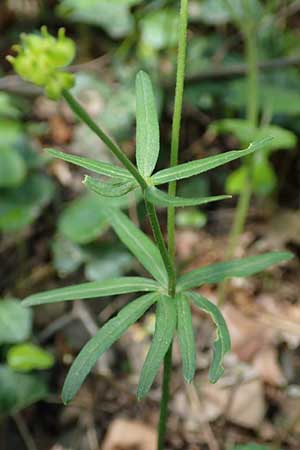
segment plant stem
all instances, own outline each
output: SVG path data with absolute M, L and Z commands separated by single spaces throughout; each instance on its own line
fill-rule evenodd
M 178 164 L 179 144 L 182 110 L 184 83 L 186 55 L 187 37 L 188 11 L 188 0 L 181 0 L 178 49 L 177 66 L 176 85 L 174 107 L 171 144 L 170 168 Z M 164 369 L 161 401 L 160 406 L 160 416 L 158 430 L 158 435 L 157 450 L 164 450 L 164 446 L 168 411 L 169 393 L 171 375 L 172 357 L 172 343 L 164 359 Z M 175 264 L 175 207 L 168 207 L 168 259 L 173 270 L 169 277 L 169 285 L 168 290 L 170 296 L 174 297 L 176 290 L 176 274 L 174 270 Z M 169 183 L 169 195 L 173 198 L 176 194 L 176 182 Z M 151 217 L 151 209 L 149 215 Z
M 175 271 L 173 261 L 171 260 L 165 243 L 160 226 L 155 208 L 153 204 L 144 199 L 149 219 L 151 224 L 152 230 L 154 236 L 165 266 L 168 274 L 169 286 L 175 284 Z M 168 295 L 171 295 L 170 291 Z
M 165 356 L 164 361 L 163 386 L 162 384 L 162 395 L 160 405 L 160 415 L 158 429 L 158 433 L 157 450 L 164 450 L 164 446 L 166 429 L 166 422 L 168 414 L 168 404 L 170 395 L 169 393 L 171 374 L 172 350 L 172 344 L 171 344 L 168 351 Z
M 245 41 L 245 52 L 248 69 L 247 82 L 248 86 L 247 90 L 248 94 L 246 112 L 246 118 L 255 128 L 258 122 L 258 105 L 259 75 L 256 32 L 257 33 L 256 25 L 250 16 L 248 0 L 244 0 L 245 16 L 250 17 L 247 23 L 240 23 Z M 235 256 L 235 251 L 240 237 L 243 231 L 248 213 L 253 189 L 252 172 L 253 158 L 256 155 L 247 157 L 245 163 L 247 171 L 247 177 L 244 185 L 239 197 L 232 226 L 230 231 L 228 245 L 224 259 L 229 259 Z M 219 285 L 218 294 L 218 305 L 223 304 L 226 293 L 226 280 Z
M 119 160 L 138 182 L 142 189 L 146 189 L 147 185 L 144 179 L 140 174 L 137 169 L 122 150 L 94 121 L 69 91 L 65 90 L 63 93 L 64 98 L 74 113 L 96 134 L 107 146 L 115 156 Z
M 178 164 L 179 143 L 182 111 L 184 83 L 186 57 L 187 35 L 188 13 L 188 0 L 181 0 L 179 34 L 179 40 L 177 62 L 176 86 L 173 119 L 171 144 L 170 167 L 172 167 Z M 175 259 L 175 207 L 171 206 L 168 209 L 168 247 L 170 258 L 173 262 Z M 174 197 L 176 194 L 176 181 L 169 183 L 169 196 Z M 173 284 L 169 285 L 169 290 L 174 294 L 175 290 L 176 278 Z

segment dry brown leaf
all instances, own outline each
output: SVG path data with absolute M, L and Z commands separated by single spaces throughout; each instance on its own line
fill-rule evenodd
M 256 369 L 262 380 L 262 381 L 275 386 L 282 386 L 286 384 L 286 380 L 282 372 L 278 362 L 278 352 L 274 347 L 270 346 L 266 346 L 258 352 L 253 361 L 253 367 Z
M 118 418 L 114 420 L 111 424 L 104 440 L 101 450 L 156 450 L 156 442 L 157 438 L 155 429 L 141 422 Z
M 224 316 L 228 326 L 231 338 L 232 346 L 232 352 L 236 354 L 241 361 L 249 361 L 263 348 L 273 340 L 275 332 L 272 328 L 266 326 L 253 318 L 246 315 L 240 310 L 234 306 L 227 303 L 222 310 Z

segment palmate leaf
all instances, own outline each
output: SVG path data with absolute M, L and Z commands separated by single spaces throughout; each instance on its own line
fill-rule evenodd
M 150 78 L 145 72 L 141 71 L 137 74 L 136 81 L 136 156 L 137 166 L 139 171 L 143 177 L 149 177 L 152 173 L 156 165 L 159 154 L 160 145 L 159 126 L 156 107 L 156 103 Z
M 158 206 L 165 207 L 172 206 L 177 207 L 181 207 L 199 205 L 203 205 L 212 202 L 227 199 L 232 197 L 229 195 L 224 195 L 208 197 L 200 198 L 185 198 L 174 196 L 176 197 L 171 197 L 166 193 L 154 187 L 150 187 L 146 189 L 145 194 L 146 199 L 151 203 Z
M 108 321 L 82 349 L 72 365 L 64 384 L 62 395 L 64 403 L 68 403 L 76 394 L 90 371 L 102 354 L 125 332 L 128 327 L 134 323 L 157 301 L 159 294 L 155 293 L 151 293 L 137 299 L 128 304 L 119 312 L 117 316 Z
M 46 151 L 53 156 L 81 167 L 92 171 L 101 175 L 118 178 L 122 180 L 134 181 L 133 177 L 127 170 L 109 163 L 95 160 L 70 154 L 65 153 L 51 148 L 45 148 Z
M 210 315 L 215 324 L 217 328 L 217 338 L 214 343 L 213 356 L 212 361 L 209 372 L 209 379 L 211 383 L 215 383 L 219 380 L 223 373 L 224 369 L 222 364 L 224 356 L 230 349 L 231 345 L 229 332 L 225 321 L 218 307 L 211 302 L 200 295 L 194 292 L 187 292 L 186 294 L 190 297 L 194 304 L 204 311 Z
M 195 340 L 192 322 L 192 318 L 189 300 L 186 295 L 182 294 L 178 294 L 175 299 L 176 300 L 177 314 L 177 333 L 179 345 L 183 368 L 183 375 L 187 383 L 189 383 L 193 380 L 195 372 L 196 366 L 196 357 Z
M 145 397 L 150 389 L 161 364 L 171 344 L 176 326 L 176 320 L 177 318 L 175 300 L 169 296 L 161 295 L 157 303 L 155 330 L 151 346 L 142 369 L 137 394 L 139 400 Z
M 251 143 L 247 149 L 243 150 L 225 152 L 221 154 L 182 164 L 156 172 L 151 178 L 152 182 L 156 185 L 162 184 L 177 180 L 188 178 L 213 169 L 217 167 L 239 158 L 252 154 L 253 152 L 263 148 L 273 138 L 267 138 L 262 140 Z
M 178 281 L 178 289 L 183 290 L 197 287 L 207 283 L 218 283 L 229 277 L 244 277 L 252 275 L 261 271 L 273 265 L 281 262 L 290 260 L 293 256 L 293 254 L 289 252 L 271 252 L 255 256 L 213 264 L 197 269 L 191 271 L 181 276 Z
M 167 274 L 162 258 L 158 249 L 148 236 L 144 234 L 141 230 L 134 225 L 126 215 L 117 209 L 107 208 L 105 211 L 109 222 L 120 239 L 135 256 L 146 269 L 156 279 L 164 286 L 167 286 L 168 281 Z
M 26 306 L 34 306 L 44 304 L 54 303 L 63 301 L 67 301 L 96 298 L 127 293 L 138 292 L 147 292 L 156 291 L 159 287 L 158 283 L 150 279 L 139 277 L 121 277 L 108 280 L 89 282 L 76 285 L 47 291 L 31 295 L 21 303 Z
M 96 193 L 101 196 L 106 197 L 120 197 L 127 194 L 134 189 L 138 185 L 133 181 L 121 181 L 117 179 L 113 179 L 110 181 L 104 182 L 97 180 L 90 176 L 86 176 L 83 182 L 88 189 Z

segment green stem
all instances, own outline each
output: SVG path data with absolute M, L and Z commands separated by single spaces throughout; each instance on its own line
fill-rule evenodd
M 155 208 L 151 203 L 144 199 L 149 219 L 151 224 L 152 230 L 154 236 L 165 266 L 168 274 L 169 285 L 173 285 L 175 282 L 175 274 L 174 265 L 171 260 L 164 240 L 160 226 Z M 168 295 L 173 295 L 170 291 Z
M 160 405 L 160 415 L 158 429 L 158 433 L 157 450 L 164 450 L 164 446 L 166 430 L 166 422 L 168 414 L 168 404 L 170 395 L 169 390 L 170 392 L 171 367 L 172 357 L 172 344 L 171 344 L 168 351 L 165 356 L 164 361 L 163 386 L 162 384 L 162 395 Z
M 247 82 L 248 86 L 247 90 L 248 94 L 246 112 L 246 119 L 256 128 L 258 121 L 258 114 L 259 110 L 258 105 L 259 79 L 258 56 L 257 50 L 256 25 L 251 18 L 247 24 L 240 23 L 245 41 L 245 52 L 248 69 Z M 230 232 L 228 246 L 225 257 L 227 259 L 234 257 L 236 248 L 240 237 L 244 229 L 250 205 L 253 188 L 252 172 L 253 156 L 247 157 L 245 163 L 247 171 L 247 178 L 239 197 L 238 204 L 236 209 L 232 226 Z M 222 305 L 225 299 L 226 291 L 226 280 L 219 285 L 218 294 L 218 304 Z M 250 17 L 249 7 L 248 0 L 244 0 L 244 5 L 246 16 Z
M 188 0 L 181 0 L 180 15 L 179 42 L 178 49 L 177 66 L 176 85 L 172 131 L 170 162 L 170 168 L 178 164 L 178 160 L 180 133 L 182 110 L 184 83 L 187 39 L 188 11 Z M 172 354 L 172 344 L 164 358 L 164 370 L 162 390 L 162 396 L 160 406 L 160 415 L 158 431 L 158 437 L 157 450 L 164 450 L 164 445 L 165 439 L 169 397 L 170 395 L 169 390 L 171 374 Z M 175 207 L 168 207 L 168 260 L 173 271 L 169 273 L 169 285 L 168 290 L 170 296 L 174 297 L 176 290 L 176 274 L 174 270 L 175 262 Z M 169 195 L 173 198 L 176 194 L 176 182 L 169 183 Z M 151 206 L 150 208 L 149 217 L 151 217 Z
M 147 184 L 134 165 L 115 142 L 98 126 L 84 109 L 71 94 L 70 91 L 65 90 L 63 93 L 64 98 L 74 113 L 96 134 L 107 146 L 115 156 L 119 160 L 138 182 L 142 189 L 146 189 Z
M 179 43 L 178 50 L 176 84 L 174 108 L 172 130 L 171 146 L 170 167 L 172 167 L 178 164 L 179 143 L 182 111 L 184 83 L 185 69 L 186 57 L 187 35 L 188 13 L 188 0 L 181 0 L 179 36 Z M 175 261 L 175 207 L 171 206 L 168 209 L 168 248 L 171 261 Z M 176 194 L 176 181 L 169 183 L 169 195 L 173 198 Z M 175 289 L 176 279 L 174 279 L 174 284 L 169 285 L 170 291 L 174 293 Z

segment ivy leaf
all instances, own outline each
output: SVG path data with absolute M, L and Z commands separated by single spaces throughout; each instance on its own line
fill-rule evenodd
M 132 181 L 121 181 L 116 179 L 112 179 L 111 181 L 104 182 L 97 180 L 90 176 L 86 176 L 83 182 L 89 190 L 90 190 L 101 196 L 108 197 L 120 197 L 128 193 L 134 189 L 137 185 Z
M 177 318 L 177 336 L 178 336 L 180 352 L 182 360 L 183 368 L 183 373 L 185 380 L 189 383 L 193 380 L 195 372 L 196 366 L 196 358 L 195 341 L 193 328 L 191 311 L 189 301 L 185 295 L 180 294 L 176 296 Z
M 141 71 L 137 74 L 136 81 L 136 154 L 137 166 L 139 171 L 143 177 L 149 177 L 152 173 L 156 165 L 159 154 L 160 143 L 159 130 L 159 126 L 156 107 L 156 103 L 150 78 L 145 72 Z
M 211 383 L 215 383 L 219 380 L 223 373 L 224 369 L 222 364 L 224 356 L 230 349 L 231 345 L 229 332 L 225 321 L 218 307 L 211 302 L 200 295 L 194 292 L 187 292 L 187 295 L 192 299 L 193 303 L 197 306 L 202 310 L 210 315 L 215 324 L 217 328 L 217 337 L 214 343 L 213 356 L 212 361 L 209 372 L 209 379 Z
M 142 291 L 149 292 L 158 290 L 159 285 L 153 280 L 140 277 L 120 277 L 107 280 L 97 281 L 79 284 L 74 286 L 66 287 L 47 291 L 31 295 L 21 303 L 26 306 L 34 306 L 42 304 L 56 303 L 56 302 L 96 298 Z
M 157 206 L 167 207 L 169 206 L 178 207 L 182 207 L 198 205 L 203 205 L 212 202 L 227 199 L 232 197 L 229 195 L 224 195 L 207 197 L 199 198 L 185 198 L 174 196 L 176 197 L 171 197 L 166 193 L 154 187 L 150 187 L 146 189 L 145 194 L 146 199 L 151 203 Z
M 262 149 L 269 143 L 272 138 L 265 138 L 265 139 L 251 143 L 248 148 L 244 150 L 232 151 L 227 152 L 213 156 L 194 161 L 192 161 L 159 171 L 151 177 L 152 182 L 156 185 L 162 184 L 177 180 L 188 178 L 213 169 L 234 160 L 251 154 L 255 151 Z
M 112 209 L 106 208 L 107 219 L 120 239 L 136 257 L 140 262 L 163 286 L 167 286 L 167 273 L 161 256 L 158 249 L 148 236 L 146 235 L 130 221 L 128 217 L 120 211 L 116 209 Z
M 176 308 L 174 299 L 168 296 L 161 295 L 157 304 L 155 330 L 152 343 L 141 372 L 137 395 L 138 399 L 140 400 L 146 396 L 151 387 L 162 361 L 168 350 L 172 342 L 174 333 L 176 326 Z
M 64 384 L 62 395 L 64 403 L 68 403 L 76 394 L 90 371 L 102 354 L 125 332 L 127 328 L 138 320 L 151 306 L 158 298 L 158 293 L 151 293 L 137 299 L 125 306 L 115 317 L 108 321 L 82 349 L 72 365 Z
M 271 252 L 255 256 L 218 263 L 210 265 L 197 269 L 191 271 L 181 276 L 178 281 L 178 288 L 181 290 L 198 287 L 207 283 L 218 283 L 229 277 L 246 277 L 259 272 L 273 265 L 281 262 L 290 260 L 293 256 L 293 254 L 289 252 Z
M 87 169 L 104 176 L 121 178 L 119 179 L 133 181 L 133 177 L 131 175 L 127 170 L 109 163 L 95 160 L 70 154 L 65 153 L 51 148 L 44 149 L 53 156 L 81 167 Z

